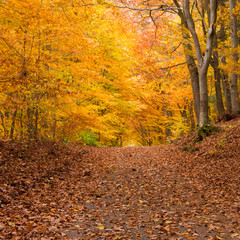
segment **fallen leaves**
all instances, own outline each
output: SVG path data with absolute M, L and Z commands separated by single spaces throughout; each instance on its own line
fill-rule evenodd
M 97 148 L 76 146 L 64 147 L 57 144 L 34 144 L 26 148 L 16 144 L 5 142 L 1 144 L 0 183 L 0 239 L 166 239 L 240 239 L 240 163 L 238 158 L 239 154 L 239 138 L 234 138 L 226 147 L 221 146 L 221 154 L 217 151 L 219 147 L 217 143 L 221 138 L 221 132 L 216 136 L 205 140 L 197 146 L 203 152 L 215 151 L 214 157 L 207 154 L 198 155 L 198 153 L 183 152 L 180 145 L 171 145 L 151 147 L 119 148 Z M 235 134 L 239 134 L 237 128 Z

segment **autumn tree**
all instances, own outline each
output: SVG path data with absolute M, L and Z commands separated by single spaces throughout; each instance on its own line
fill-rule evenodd
M 229 0 L 230 14 L 230 25 L 231 33 L 230 31 L 231 39 L 232 61 L 232 70 L 230 79 L 231 85 L 231 94 L 232 108 L 232 112 L 235 114 L 240 113 L 239 93 L 238 90 L 238 78 L 236 70 L 238 62 L 238 54 L 236 50 L 237 50 L 238 45 L 237 26 L 237 17 L 235 13 L 236 9 L 236 0 Z
M 209 123 L 208 108 L 208 97 L 207 78 L 207 74 L 210 61 L 212 55 L 213 45 L 215 34 L 216 23 L 217 11 L 217 0 L 210 0 L 210 11 L 209 15 L 210 23 L 208 32 L 205 52 L 202 57 L 202 50 L 200 45 L 198 36 L 196 31 L 194 22 L 192 17 L 190 13 L 189 4 L 189 0 L 183 0 L 183 9 L 186 20 L 193 39 L 196 56 L 198 62 L 199 76 L 199 83 L 200 103 L 199 124 L 201 128 L 204 124 Z
M 227 11 L 228 0 L 219 1 L 221 6 L 217 8 L 217 2 L 213 0 L 209 1 L 169 0 L 156 2 L 156 0 L 127 2 L 123 1 L 73 1 L 28 0 L 23 3 L 14 0 L 0 2 L 0 26 L 1 30 L 0 41 L 1 60 L 0 77 L 1 85 L 0 112 L 1 136 L 10 138 L 51 139 L 67 141 L 91 138 L 99 144 L 121 146 L 132 140 L 143 145 L 150 145 L 163 143 L 186 134 L 195 127 L 195 119 L 200 127 L 209 123 L 210 119 L 222 119 L 225 109 L 230 113 L 233 106 L 238 104 L 238 87 L 235 75 L 239 75 L 235 27 L 231 28 L 232 32 L 230 37 L 230 26 L 235 26 L 239 5 L 231 2 L 231 11 Z M 231 54 L 228 52 L 230 39 L 232 39 Z M 217 21 L 217 9 L 223 13 Z M 231 88 L 227 76 L 231 76 Z
M 122 117 L 133 113 L 138 107 L 137 101 L 131 97 L 132 84 L 130 80 L 132 73 L 131 69 L 135 61 L 132 57 L 134 53 L 135 40 L 134 33 L 127 29 L 127 22 L 121 21 L 117 11 L 103 6 L 96 6 L 92 8 L 75 6 L 73 3 L 62 1 L 24 1 L 24 8 L 19 1 L 7 1 L 0 4 L 1 20 L 0 24 L 1 30 L 0 48 L 1 52 L 1 62 L 3 66 L 0 70 L 1 78 L 1 125 L 5 136 L 13 138 L 15 133 L 16 137 L 67 139 L 73 138 L 78 139 L 79 131 L 91 131 L 98 132 L 102 128 L 102 139 L 107 136 L 114 135 L 109 133 L 115 131 L 119 124 L 112 124 L 123 112 Z M 120 131 L 126 128 L 123 119 Z M 126 92 L 129 94 L 127 99 Z
M 214 68 L 216 81 L 215 87 L 216 91 L 217 105 L 220 119 L 224 113 L 224 109 L 222 101 L 222 95 L 219 74 L 219 68 L 217 65 L 216 51 L 215 52 L 214 57 L 212 53 L 214 46 L 216 50 L 216 46 L 217 40 L 215 32 L 217 24 L 217 1 L 211 1 L 200 2 L 196 1 L 193 2 L 189 1 L 180 1 L 175 0 L 171 1 L 167 1 L 155 3 L 154 1 L 140 2 L 142 1 L 136 1 L 136 5 L 122 2 L 121 8 L 125 8 L 139 12 L 145 17 L 148 16 L 149 21 L 152 21 L 157 27 L 159 17 L 164 18 L 164 14 L 167 15 L 166 19 L 170 19 L 174 14 L 179 16 L 181 20 L 183 39 L 186 39 L 183 41 L 186 59 L 192 83 L 192 87 L 194 99 L 194 107 L 197 120 L 200 126 L 209 122 L 208 105 L 208 86 L 207 75 L 210 62 Z M 200 17 L 202 23 L 195 22 L 195 18 L 197 18 Z M 203 37 L 201 32 L 199 32 L 199 29 L 203 29 Z M 195 64 L 195 57 L 197 60 L 197 64 Z M 192 38 L 193 43 L 190 42 Z M 201 7 L 199 10 L 199 4 Z M 191 6 L 191 12 L 189 11 Z M 193 54 L 194 49 L 195 56 Z

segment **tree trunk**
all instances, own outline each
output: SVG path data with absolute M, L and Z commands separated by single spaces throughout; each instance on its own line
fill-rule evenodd
M 196 65 L 193 57 L 185 53 L 185 55 L 189 72 L 190 74 L 192 90 L 193 96 L 194 110 L 197 121 L 198 125 L 199 123 L 200 108 L 200 104 L 199 81 L 199 76 L 198 69 Z M 189 44 L 188 45 L 189 47 Z M 189 48 L 188 49 L 189 51 Z
M 236 72 L 236 68 L 238 61 L 238 55 L 236 51 L 236 50 L 238 46 L 237 25 L 237 20 L 236 16 L 233 12 L 234 9 L 236 5 L 236 0 L 229 0 L 230 12 L 230 21 L 231 37 L 232 57 L 232 63 L 233 61 L 232 68 L 232 72 L 230 77 L 231 91 L 232 111 L 233 114 L 239 114 L 240 112 L 239 94 L 238 91 L 238 83 L 237 81 L 238 77 Z
M 200 68 L 199 74 L 199 78 L 200 94 L 200 107 L 199 122 L 199 126 L 202 127 L 203 125 L 204 124 L 209 122 L 208 101 L 208 95 L 207 78 L 207 71 L 204 69 Z
M 222 73 L 222 82 L 224 93 L 225 99 L 225 103 L 227 111 L 228 114 L 232 113 L 232 109 L 231 98 L 230 86 L 228 76 L 226 73 Z
M 35 113 L 35 119 L 34 126 L 35 124 L 34 129 L 34 138 L 37 139 L 38 131 L 38 121 L 39 115 L 38 106 L 36 106 Z
M 166 123 L 165 126 L 165 133 L 166 137 L 168 137 L 172 136 L 171 125 L 172 124 Z M 172 111 L 170 111 L 166 110 L 165 105 L 164 108 L 163 106 L 164 114 L 168 119 L 168 117 L 172 117 L 173 116 Z
M 56 118 L 56 114 L 54 112 L 53 118 L 52 131 L 52 138 L 55 139 L 56 131 L 57 122 Z
M 24 139 L 23 138 L 23 111 L 21 108 L 20 115 L 20 126 L 21 130 L 20 131 L 20 140 Z
M 31 139 L 33 135 L 32 130 L 33 132 L 32 119 L 32 109 L 31 111 L 30 107 L 28 107 L 27 110 L 28 126 L 27 124 L 28 127 L 29 139 Z
M 7 137 L 7 132 L 4 120 L 4 116 L 2 112 L 0 110 L 0 114 L 2 126 L 4 130 L 4 137 Z
M 210 24 L 207 37 L 206 48 L 204 56 L 202 58 L 202 53 L 200 44 L 197 33 L 196 32 L 194 21 L 191 14 L 190 15 L 189 4 L 189 0 L 184 0 L 183 3 L 183 11 L 187 22 L 188 28 L 190 31 L 193 39 L 195 51 L 198 63 L 199 77 L 200 100 L 199 126 L 202 127 L 204 124 L 209 123 L 208 110 L 208 95 L 207 80 L 207 76 L 208 68 L 210 63 L 210 59 L 212 54 L 213 45 L 215 33 L 215 25 L 217 13 L 217 1 L 215 0 L 210 0 Z
M 216 96 L 216 103 L 218 114 L 218 119 L 222 121 L 225 111 L 223 103 L 221 87 L 221 75 L 219 67 L 218 52 L 216 51 L 214 51 L 213 58 L 211 62 L 211 64 L 214 70 L 214 75 L 215 81 L 214 81 Z
M 192 47 L 188 42 L 190 38 L 189 34 L 184 31 L 184 29 L 185 28 L 189 29 L 188 28 L 188 26 L 185 15 L 184 14 L 181 9 L 182 9 L 177 0 L 173 0 L 175 4 L 178 9 L 178 14 L 181 19 L 181 25 L 183 26 L 182 31 L 183 39 L 187 42 L 183 41 L 185 56 L 189 72 L 191 80 L 191 82 L 193 97 L 194 110 L 198 125 L 199 123 L 200 103 L 199 84 L 199 76 L 198 69 L 195 62 L 194 57 L 186 53 L 192 51 Z
M 193 113 L 193 102 L 191 102 L 191 104 L 189 108 L 190 118 L 191 125 L 189 126 L 191 126 L 191 130 L 194 130 L 195 128 L 194 111 Z
M 221 70 L 222 84 L 224 93 L 226 110 L 228 114 L 231 114 L 232 112 L 231 97 L 229 79 L 227 71 Z M 220 19 L 219 19 L 221 24 L 218 38 L 221 43 L 224 43 L 227 39 L 228 38 L 227 33 L 227 29 L 226 31 L 227 26 L 226 26 L 223 18 L 222 17 L 223 13 L 224 15 L 224 8 L 221 8 Z M 221 63 L 224 65 L 226 65 L 226 56 L 224 55 L 219 57 L 221 57 Z M 225 4 L 227 0 L 219 0 L 219 4 L 223 7 L 226 7 Z
M 11 127 L 10 134 L 10 138 L 12 141 L 13 137 L 15 126 L 16 117 L 17 113 L 17 109 L 16 109 L 13 114 Z

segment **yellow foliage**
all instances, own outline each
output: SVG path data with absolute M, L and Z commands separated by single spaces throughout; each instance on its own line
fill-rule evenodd
M 144 16 L 148 21 L 142 21 L 137 12 L 130 12 L 107 5 L 105 1 L 89 1 L 41 0 L 8 0 L 0 3 L 0 107 L 1 121 L 0 136 L 10 137 L 10 131 L 14 128 L 14 137 L 19 138 L 46 138 L 79 140 L 79 132 L 89 131 L 95 133 L 103 145 L 119 145 L 131 143 L 146 145 L 165 143 L 168 138 L 175 138 L 186 134 L 191 128 L 195 120 L 193 114 L 193 101 L 190 77 L 188 71 L 184 54 L 195 55 L 194 50 L 183 49 L 182 41 L 186 41 L 193 46 L 191 39 L 178 41 L 182 34 L 188 33 L 188 29 L 183 29 L 177 16 L 170 13 L 163 17 L 158 17 L 156 12 L 152 13 L 156 20 L 157 29 L 149 17 L 149 11 Z M 226 29 L 226 40 L 218 42 L 218 51 L 220 56 L 226 56 L 226 64 L 219 63 L 224 72 L 229 73 L 236 68 L 236 73 L 240 74 L 238 64 L 234 68 L 229 51 L 230 40 L 229 33 L 230 29 Z M 195 23 L 200 37 L 200 44 L 205 48 L 206 37 L 202 32 L 201 20 Z M 220 16 L 219 23 L 229 24 L 229 12 L 219 8 Z M 217 115 L 211 102 L 210 106 L 213 118 Z M 198 11 L 194 8 L 192 14 L 196 17 L 200 17 Z M 144 3 L 136 1 L 136 6 L 145 7 Z M 238 14 L 240 7 L 239 3 L 234 11 Z M 239 47 L 230 51 L 240 53 Z M 209 71 L 209 79 L 213 77 L 213 72 Z M 209 80 L 209 85 L 212 90 L 213 82 Z M 215 93 L 213 89 L 211 96 Z

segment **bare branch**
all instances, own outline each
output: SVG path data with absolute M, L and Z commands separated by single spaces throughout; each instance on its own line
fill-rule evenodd
M 157 11 L 161 10 L 162 11 L 172 11 L 177 12 L 178 9 L 169 5 L 165 4 L 163 4 L 157 7 L 151 8 L 139 8 L 125 5 L 121 5 L 106 3 L 107 2 L 101 4 L 103 5 L 107 5 L 107 6 L 119 8 L 132 10 L 139 11 L 147 12 L 150 11 Z M 75 5 L 73 6 L 78 8 L 91 6 L 102 5 L 100 4 L 89 3 L 90 4 L 77 5 Z
M 171 54 L 175 52 L 182 44 L 182 42 L 180 42 L 176 48 L 171 52 Z
M 30 50 L 28 60 L 27 58 L 27 63 L 29 61 L 31 56 L 34 42 L 35 36 L 33 32 L 33 34 L 32 41 Z
M 155 27 L 157 28 L 157 25 L 152 15 L 152 11 L 149 11 L 149 15 Z M 156 37 L 156 32 L 155 35 Z
M 200 45 L 198 37 L 196 31 L 194 22 L 192 17 L 190 13 L 189 6 L 189 0 L 185 0 L 183 1 L 184 9 L 184 14 L 186 18 L 187 24 L 193 38 L 193 43 L 194 41 L 196 55 L 199 66 L 201 66 L 202 62 L 202 54 Z
M 196 2 L 196 7 L 199 14 L 201 16 L 202 26 L 204 36 L 206 36 L 207 32 L 207 31 L 206 28 L 207 30 L 206 24 L 204 20 L 205 15 L 203 10 L 202 13 L 199 8 L 197 3 Z
M 173 1 L 176 6 L 177 11 L 178 9 L 177 13 L 180 17 L 181 19 L 183 16 L 183 12 L 181 7 L 178 1 L 179 0 L 173 0 Z
M 0 39 L 2 39 L 6 44 L 9 48 L 15 50 L 18 56 L 23 57 L 23 56 L 13 45 L 9 44 L 5 38 L 1 36 L 0 35 Z
M 165 70 L 169 69 L 183 65 L 187 64 L 187 62 L 182 62 L 184 63 L 181 63 L 167 67 L 158 68 L 161 70 Z
M 217 15 L 217 1 L 215 0 L 210 0 L 210 10 L 211 8 L 210 17 L 210 24 L 207 37 L 207 44 L 203 61 L 204 65 L 204 66 L 202 67 L 207 68 L 208 65 L 210 61 L 212 53 L 214 37 L 216 26 L 215 26 Z
M 142 11 L 166 11 L 170 10 L 176 12 L 177 9 L 168 5 L 160 5 L 159 7 L 153 8 L 138 8 L 127 6 L 111 5 L 110 6 L 119 8 L 123 8 L 131 10 Z

